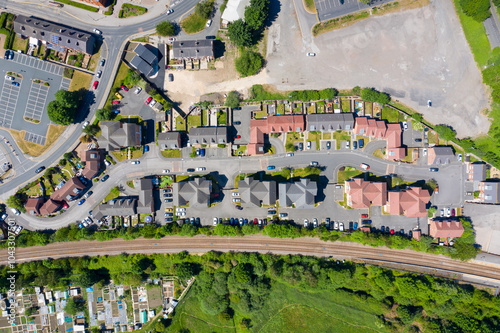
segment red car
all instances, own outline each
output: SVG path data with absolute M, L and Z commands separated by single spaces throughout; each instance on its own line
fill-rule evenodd
M 129 88 L 125 87 L 127 86 L 121 85 L 121 89 L 123 89 L 125 91 L 129 91 Z
M 451 212 L 451 216 L 454 217 L 455 217 L 456 213 L 455 209 L 452 209 Z
M 233 138 L 237 139 L 241 139 L 241 136 L 239 135 L 237 135 Z
M 362 213 L 361 218 L 368 218 L 368 214 L 363 214 Z
M 394 231 L 392 228 L 390 231 L 391 236 L 392 235 L 394 235 Z
M 93 89 L 96 90 L 98 86 L 99 82 L 97 81 L 96 80 L 93 84 Z
M 258 219 L 256 217 L 254 220 L 254 224 L 257 224 L 258 223 Z
M 149 97 L 145 102 L 146 105 L 149 105 L 153 98 L 151 97 Z
M 121 102 L 118 100 L 113 100 L 112 103 L 113 105 L 117 105 Z

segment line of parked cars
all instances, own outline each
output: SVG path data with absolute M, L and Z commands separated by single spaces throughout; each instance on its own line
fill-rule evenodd
M 254 225 L 258 225 L 260 227 L 267 226 L 268 222 L 267 218 L 262 219 L 258 219 L 256 218 L 252 220 L 253 219 L 241 218 L 226 218 L 226 219 L 214 217 L 213 220 L 213 226 L 217 226 L 219 224 L 223 224 L 235 226 L 241 225 L 240 226 L 252 224 Z

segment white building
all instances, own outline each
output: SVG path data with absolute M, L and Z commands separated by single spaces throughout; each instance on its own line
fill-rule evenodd
M 250 4 L 250 0 L 229 0 L 225 9 L 222 15 L 222 26 L 225 27 L 230 23 L 235 21 L 239 19 L 244 19 L 245 7 Z

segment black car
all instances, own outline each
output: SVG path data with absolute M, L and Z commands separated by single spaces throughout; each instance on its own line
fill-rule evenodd
M 216 39 L 216 36 L 210 35 L 211 36 L 206 36 L 206 39 Z
M 42 166 L 40 167 L 35 170 L 36 174 L 37 174 L 43 171 L 45 168 L 46 167 Z
M 104 66 L 105 64 L 105 59 L 102 59 L 100 62 L 100 66 Z
M 164 201 L 165 203 L 169 203 L 173 201 L 173 199 L 165 199 Z
M 195 172 L 195 169 L 193 168 L 189 168 L 188 167 L 187 172 Z
M 234 121 L 233 124 L 236 125 L 241 125 L 241 122 L 239 121 Z
M 422 139 L 418 138 L 417 138 L 413 141 L 418 142 L 422 142 Z
M 175 79 L 174 78 L 173 74 L 169 74 L 168 76 L 169 82 L 171 82 Z
M 236 208 L 239 210 L 243 210 L 243 207 L 238 205 L 236 205 Z
M 10 51 L 9 55 L 8 59 L 9 57 L 9 60 L 12 60 L 13 59 L 14 51 Z
M 4 59 L 6 60 L 10 57 L 9 56 L 10 51 L 8 50 L 5 51 Z
M 432 172 L 437 172 L 440 170 L 437 168 L 430 168 L 429 171 Z
M 299 150 L 302 151 L 303 151 L 303 149 L 304 147 L 302 142 L 300 142 L 299 145 Z
M 173 220 L 173 218 L 169 217 L 170 218 L 165 218 L 165 221 L 168 222 L 172 222 Z
M 327 141 L 326 145 L 326 149 L 329 150 L 331 149 L 331 142 L 329 141 Z
M 195 224 L 198 225 L 200 225 L 200 219 L 198 216 L 195 220 Z
M 105 182 L 109 177 L 109 175 L 105 175 L 102 179 L 101 177 L 101 182 Z

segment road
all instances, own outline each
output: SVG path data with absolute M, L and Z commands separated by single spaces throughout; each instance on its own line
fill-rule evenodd
M 81 122 L 92 119 L 97 109 L 104 106 L 120 62 L 122 51 L 127 41 L 137 35 L 145 35 L 152 31 L 158 23 L 167 19 L 163 12 L 157 12 L 158 16 L 149 19 L 143 22 L 139 22 L 128 25 L 117 26 L 101 26 L 98 22 L 89 27 L 89 23 L 74 17 L 56 8 L 41 4 L 0 0 L 0 7 L 5 7 L 10 12 L 29 16 L 34 15 L 50 21 L 61 23 L 85 31 L 92 31 L 93 27 L 102 30 L 103 46 L 100 56 L 107 59 L 106 65 L 102 68 L 103 72 L 99 87 L 95 92 L 90 90 L 87 94 L 81 107 L 84 116 L 79 118 L 76 122 Z M 14 169 L 20 165 L 26 171 L 17 173 L 8 183 L 1 185 L 1 198 L 4 200 L 11 195 L 22 185 L 37 178 L 34 170 L 41 166 L 49 166 L 58 162 L 63 154 L 75 147 L 81 135 L 81 128 L 78 123 L 68 127 L 62 136 L 49 151 L 40 158 L 32 158 L 28 156 L 22 156 L 21 151 L 8 131 L 0 128 L 0 136 L 4 137 L 12 144 L 20 159 L 13 158 Z M 171 21 L 176 21 L 196 4 L 199 0 L 184 0 L 175 7 L 175 12 L 167 17 Z
M 185 251 L 192 253 L 201 253 L 209 251 L 240 251 L 279 254 L 296 254 L 318 256 L 331 256 L 338 259 L 357 260 L 375 263 L 382 266 L 387 265 L 400 264 L 408 270 L 419 271 L 423 269 L 431 269 L 434 274 L 455 273 L 458 280 L 473 277 L 477 279 L 487 279 L 491 284 L 500 285 L 500 265 L 491 264 L 487 265 L 478 261 L 464 262 L 457 261 L 445 256 L 414 252 L 410 250 L 399 250 L 384 248 L 375 248 L 355 243 L 324 242 L 316 238 L 278 239 L 263 236 L 227 237 L 205 236 L 201 235 L 191 238 L 176 236 L 170 236 L 155 240 L 141 238 L 129 241 L 118 239 L 103 242 L 93 241 L 83 241 L 67 243 L 54 243 L 42 247 L 38 246 L 16 249 L 16 263 L 20 263 L 51 258 L 55 259 L 69 257 L 108 255 L 117 255 L 123 253 L 133 254 L 174 253 Z M 8 255 L 6 250 L 0 250 L 0 263 L 6 263 Z
M 284 167 L 292 167 L 299 168 L 309 165 L 310 161 L 317 161 L 322 169 L 322 174 L 326 179 L 327 183 L 335 183 L 337 171 L 343 166 L 359 167 L 360 163 L 369 163 L 371 172 L 380 176 L 395 173 L 399 175 L 404 179 L 410 181 L 427 180 L 433 178 L 440 184 L 440 193 L 432 199 L 434 204 L 443 205 L 461 206 L 463 195 L 463 165 L 457 162 L 441 168 L 439 172 L 430 172 L 428 166 L 405 165 L 379 159 L 359 151 L 340 150 L 327 153 L 321 152 L 296 152 L 293 157 L 288 157 L 284 154 L 259 157 L 247 157 L 239 159 L 231 157 L 220 158 L 166 159 L 159 154 L 145 154 L 141 159 L 141 165 L 132 165 L 126 162 L 112 166 L 105 172 L 111 176 L 106 182 L 93 183 L 93 194 L 83 205 L 79 206 L 74 203 L 65 213 L 52 218 L 39 218 L 25 214 L 15 218 L 18 223 L 28 229 L 56 229 L 70 224 L 85 217 L 90 211 L 105 198 L 111 188 L 124 181 L 161 174 L 163 169 L 169 169 L 176 174 L 186 174 L 186 168 L 206 167 L 205 173 L 217 173 L 228 181 L 222 186 L 225 190 L 234 188 L 234 178 L 241 173 L 251 173 L 265 170 L 268 165 L 274 165 L 277 170 Z M 220 171 L 220 165 L 224 165 L 224 170 Z M 217 216 L 224 217 L 220 211 Z M 319 211 L 323 207 L 318 207 Z

